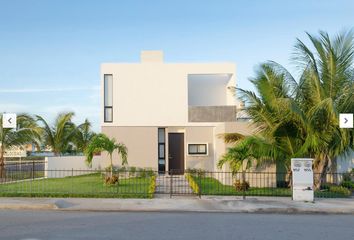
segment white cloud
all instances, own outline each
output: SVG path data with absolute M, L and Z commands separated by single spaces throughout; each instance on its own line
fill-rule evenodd
M 0 89 L 0 93 L 29 93 L 48 92 L 61 92 L 80 91 L 98 91 L 100 88 L 100 86 L 94 86 L 90 87 L 77 87 L 59 88 L 14 88 L 4 89 Z
M 18 113 L 23 112 L 27 112 L 29 108 L 29 106 L 21 104 L 11 103 L 0 103 L 0 112 L 14 112 Z

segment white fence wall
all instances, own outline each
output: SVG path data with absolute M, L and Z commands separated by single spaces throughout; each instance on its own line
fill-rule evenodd
M 351 151 L 349 154 L 340 156 L 341 157 L 337 157 L 337 172 L 340 173 L 344 173 L 350 171 L 354 168 L 354 151 Z
M 86 174 L 90 173 L 90 171 L 97 169 L 103 169 L 108 166 L 109 166 L 109 162 L 106 162 L 102 160 L 101 156 L 94 156 L 91 169 L 85 162 L 85 156 L 56 156 L 54 157 L 46 157 L 45 162 L 45 177 L 50 178 L 59 178 L 69 176 L 74 176 Z

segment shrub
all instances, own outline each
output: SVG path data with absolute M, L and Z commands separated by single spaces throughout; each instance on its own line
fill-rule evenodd
M 332 185 L 333 187 L 333 184 L 326 183 L 322 183 L 320 189 L 323 190 L 329 190 Z
M 246 191 L 248 190 L 250 186 L 248 182 L 247 181 L 243 181 L 241 182 L 240 180 L 236 180 L 234 183 L 234 185 L 236 189 L 236 191 Z
M 185 176 L 188 182 L 194 193 L 198 194 L 200 193 L 200 189 L 198 185 L 195 181 L 191 174 L 189 173 L 188 172 Z
M 344 173 L 343 176 L 343 181 L 351 181 L 352 179 L 352 173 L 348 172 L 349 173 Z
M 344 181 L 341 183 L 341 186 L 349 189 L 354 189 L 354 182 L 350 181 L 346 181 L 348 180 Z
M 151 198 L 155 197 L 154 196 L 156 185 L 156 176 L 152 176 L 150 180 L 150 183 L 148 191 L 148 196 Z
M 135 167 L 130 167 L 129 170 L 129 175 L 131 176 L 135 176 L 135 175 L 137 168 Z
M 345 196 L 349 196 L 351 195 L 351 191 L 348 189 L 344 187 L 340 186 L 330 186 L 329 191 L 333 193 L 337 193 Z
M 150 168 L 146 168 L 148 169 L 139 169 L 138 172 L 138 177 L 143 178 L 155 176 L 155 172 Z
M 195 175 L 197 173 L 197 169 L 193 168 L 190 168 L 186 169 L 186 172 L 190 174 Z
M 105 183 L 109 185 L 113 185 L 117 183 L 119 183 L 119 179 L 118 175 L 113 175 L 112 177 L 108 176 L 105 177 Z
M 117 171 L 120 173 L 124 173 L 128 171 L 127 167 L 124 166 L 120 168 L 117 168 Z
M 193 176 L 196 176 L 205 177 L 206 173 L 206 171 L 200 168 L 190 168 L 185 171 Z

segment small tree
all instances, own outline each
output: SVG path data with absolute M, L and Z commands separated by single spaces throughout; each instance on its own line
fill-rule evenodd
M 17 129 L 2 128 L 2 116 L 0 113 L 0 179 L 5 177 L 5 151 L 13 147 L 24 146 L 25 144 L 34 143 L 38 144 L 39 142 L 41 129 L 39 128 L 34 119 L 30 115 L 26 114 L 21 114 L 17 115 Z
M 121 164 L 124 166 L 124 165 L 128 164 L 127 157 L 127 147 L 122 143 L 116 143 L 116 141 L 113 137 L 113 139 L 108 138 L 106 135 L 101 133 L 93 137 L 91 141 L 86 148 L 85 153 L 86 157 L 86 161 L 90 167 L 91 165 L 92 167 L 92 161 L 94 154 L 104 151 L 108 152 L 110 159 L 110 175 L 112 178 L 113 174 L 113 160 L 112 158 L 114 151 L 117 151 L 119 155 L 120 155 L 122 160 Z
M 92 131 L 91 127 L 91 123 L 87 120 L 89 119 L 85 119 L 85 122 L 77 126 L 77 130 L 74 138 L 73 141 L 78 151 L 83 152 L 85 152 L 85 150 L 90 142 L 96 134 Z
M 51 126 L 44 118 L 40 116 L 36 116 L 38 121 L 42 126 L 42 133 L 43 131 L 42 137 L 44 145 L 51 147 L 52 150 L 55 155 L 59 155 L 67 152 L 71 143 L 72 143 L 76 133 L 77 133 L 77 129 L 75 125 L 72 121 L 74 115 L 73 111 L 68 113 L 62 113 L 58 114 L 54 124 Z

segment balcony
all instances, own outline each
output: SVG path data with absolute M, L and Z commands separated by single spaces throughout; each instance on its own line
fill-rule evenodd
M 188 111 L 188 121 L 191 122 L 235 122 L 236 120 L 236 106 L 232 105 L 224 105 L 222 106 L 189 106 Z

